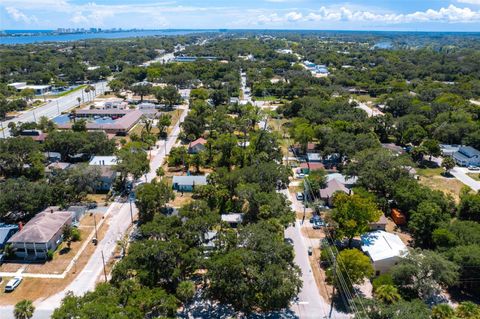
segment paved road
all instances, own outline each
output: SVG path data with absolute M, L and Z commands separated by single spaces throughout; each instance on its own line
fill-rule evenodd
M 77 295 L 82 295 L 89 291 L 93 290 L 99 278 L 101 278 L 103 270 L 102 251 L 106 261 L 112 257 L 118 241 L 126 232 L 130 224 L 131 219 L 130 214 L 130 207 L 129 203 L 124 203 L 114 202 L 109 208 L 108 216 L 110 216 L 109 227 L 104 237 L 98 244 L 97 248 L 90 258 L 87 264 L 75 279 L 62 291 L 44 300 L 35 302 L 36 310 L 33 319 L 49 319 L 54 309 L 58 307 L 65 296 L 66 292 L 70 291 Z M 166 141 L 166 146 L 164 141 L 157 142 L 158 148 L 152 152 L 152 159 L 150 163 L 150 171 L 146 176 L 147 181 L 149 182 L 156 177 L 156 169 L 163 164 L 166 156 L 175 144 L 180 130 L 180 124 L 184 119 L 188 111 L 188 107 L 183 109 L 183 112 Z M 13 306 L 7 307 L 0 307 L 0 318 L 5 319 L 13 319 Z M 137 213 L 137 209 L 134 203 L 132 206 L 133 215 Z
M 384 114 L 384 113 L 375 108 L 370 108 L 366 103 L 358 102 L 360 101 L 355 101 L 358 105 L 359 106 L 355 107 L 363 110 L 367 113 L 368 117 L 385 115 Z
M 92 101 L 93 96 L 99 95 L 103 93 L 107 87 L 107 81 L 103 81 L 92 85 L 97 89 L 91 93 L 84 92 L 84 89 L 73 92 L 65 96 L 55 99 L 40 107 L 24 112 L 19 116 L 11 120 L 0 122 L 4 129 L 0 134 L 0 138 L 6 138 L 10 136 L 9 130 L 7 127 L 10 122 L 35 122 L 44 116 L 51 119 L 57 116 L 62 112 L 65 112 L 79 105 L 77 99 L 79 96 L 83 102 L 87 102 Z
M 480 182 L 475 180 L 466 174 L 469 173 L 478 173 L 478 171 L 471 171 L 467 169 L 469 168 L 459 167 L 454 167 L 450 172 L 453 176 L 463 183 L 471 188 L 475 191 L 479 191 L 480 189 Z

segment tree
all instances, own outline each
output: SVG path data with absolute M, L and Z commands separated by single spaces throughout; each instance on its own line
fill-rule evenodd
M 197 174 L 200 173 L 200 167 L 204 165 L 205 163 L 205 157 L 202 151 L 201 153 L 193 154 L 191 156 L 191 164 L 195 167 L 195 171 Z
M 391 273 L 395 284 L 399 289 L 402 296 L 410 298 L 420 298 L 425 301 L 432 296 L 436 295 L 444 287 L 449 287 L 456 284 L 459 274 L 459 267 L 455 264 L 436 252 L 428 250 L 411 250 L 400 262 L 391 269 Z
M 137 187 L 136 192 L 136 204 L 138 208 L 139 212 L 139 220 L 142 224 L 152 220 L 155 214 L 160 212 L 160 211 L 165 205 L 167 203 L 175 198 L 173 190 L 166 183 L 153 181 L 152 183 L 146 183 L 141 185 Z
M 480 221 L 480 194 L 471 194 L 467 193 L 461 195 L 461 200 L 458 209 L 458 214 L 459 218 L 466 220 Z
M 442 162 L 442 167 L 444 167 L 446 171 L 447 175 L 450 171 L 450 170 L 454 168 L 456 164 L 453 158 L 451 157 L 445 157 Z
M 80 107 L 81 105 L 81 100 L 83 100 L 79 97 L 77 97 L 78 106 Z
M 108 85 L 112 91 L 117 93 L 121 90 L 125 88 L 125 83 L 119 80 L 115 79 L 112 79 L 108 84 Z
M 313 129 L 311 124 L 303 123 L 296 126 L 295 127 L 293 131 L 293 138 L 294 138 L 296 142 L 300 143 L 300 144 L 302 148 L 302 152 L 305 154 L 307 150 L 308 143 L 312 141 L 314 136 L 314 129 Z
M 378 221 L 382 213 L 377 207 L 375 202 L 369 197 L 365 197 L 355 194 L 351 196 L 342 192 L 341 192 L 334 195 L 333 203 L 335 208 L 332 212 L 332 218 L 336 224 L 336 233 L 339 238 L 348 238 L 349 246 L 351 246 L 352 241 L 355 236 L 358 236 L 366 232 L 369 228 L 369 223 Z
M 15 178 L 17 177 L 24 176 L 33 179 L 37 179 L 43 176 L 44 170 L 43 159 L 43 155 L 37 142 L 28 137 L 12 137 L 14 138 L 2 139 L 0 142 L 0 172 L 3 176 L 8 178 L 11 177 Z
M 174 105 L 179 104 L 182 102 L 182 98 L 180 94 L 174 86 L 168 85 L 166 87 L 162 88 L 157 88 L 155 91 L 155 96 L 158 102 L 164 104 L 171 109 Z
M 471 319 L 480 318 L 480 306 L 472 302 L 468 301 L 463 301 L 465 302 L 461 302 L 455 310 L 455 314 L 458 318 L 467 319 Z
M 28 319 L 32 318 L 35 310 L 35 308 L 31 300 L 22 300 L 15 305 L 14 311 L 14 315 L 15 319 Z
M 28 101 L 33 99 L 35 95 L 35 93 L 34 89 L 28 88 L 21 90 L 20 95 L 22 97 L 26 100 L 24 101 Z
M 306 181 L 304 187 L 315 194 L 318 194 L 320 190 L 326 186 L 326 180 L 327 182 L 326 173 L 324 170 L 312 170 L 305 178 Z M 306 192 L 307 195 L 310 192 Z
M 433 139 L 428 139 L 423 141 L 422 146 L 426 149 L 427 153 L 430 157 L 430 161 L 432 156 L 437 157 L 441 155 L 441 150 L 440 145 L 438 141 Z
M 434 306 L 432 309 L 432 319 L 450 319 L 454 318 L 455 312 L 451 306 L 447 304 L 441 304 Z
M 425 201 L 420 203 L 416 210 L 410 213 L 410 220 L 408 224 L 412 232 L 416 246 L 427 248 L 431 248 L 433 245 L 433 240 L 432 236 L 434 231 L 442 225 L 450 220 L 450 215 L 442 210 L 436 203 Z
M 180 282 L 176 290 L 176 295 L 179 300 L 183 302 L 183 303 L 186 309 L 186 305 L 192 300 L 195 295 L 196 290 L 195 283 L 191 281 L 184 281 Z
M 166 131 L 168 127 L 172 124 L 171 120 L 171 116 L 167 114 L 162 114 L 158 119 L 157 126 L 159 130 L 159 138 L 166 138 L 167 134 Z
M 397 288 L 395 286 L 391 285 L 380 285 L 375 291 L 375 298 L 385 303 L 389 304 L 394 303 L 400 300 L 401 300 L 401 296 L 398 292 Z
M 152 93 L 152 89 L 151 85 L 147 84 L 138 84 L 130 87 L 130 89 L 135 95 L 140 96 L 141 100 L 142 103 L 143 101 L 143 97 Z
M 72 127 L 71 127 L 74 132 L 85 132 L 87 131 L 87 127 L 86 125 L 87 123 L 85 119 L 81 119 L 83 120 L 75 121 L 72 125 Z
M 161 166 L 157 168 L 156 172 L 156 176 L 162 178 L 163 178 L 164 175 L 165 177 L 165 169 L 164 171 L 163 166 L 162 168 Z
M 149 171 L 149 162 L 147 154 L 143 148 L 142 143 L 138 142 L 131 142 L 126 144 L 123 148 L 117 151 L 118 161 L 116 167 L 117 171 L 120 172 L 122 184 L 126 181 L 127 177 L 130 175 L 136 180 Z
M 207 288 L 207 293 L 212 298 L 221 302 L 231 304 L 234 309 L 246 312 L 278 310 L 287 307 L 300 290 L 302 284 L 299 278 L 300 271 L 293 261 L 293 249 L 283 241 L 283 227 L 263 221 L 256 224 L 249 225 L 241 229 L 237 237 L 231 238 L 234 242 L 230 245 L 220 245 L 224 248 L 213 254 L 209 260 L 207 278 L 210 284 Z
M 341 251 L 336 257 L 337 262 L 337 266 L 336 271 L 343 273 L 343 278 L 345 278 L 345 283 L 350 286 L 351 289 L 353 285 L 359 284 L 363 282 L 365 278 L 369 278 L 373 276 L 375 272 L 370 260 L 367 256 L 357 249 L 353 248 L 354 249 L 346 249 Z M 333 282 L 337 287 L 341 287 L 336 277 L 333 272 L 334 271 L 331 267 L 328 272 L 329 281 Z
M 62 230 L 62 236 L 64 241 L 66 241 L 68 249 L 70 249 L 71 244 L 73 237 L 73 229 L 71 225 L 65 225 Z

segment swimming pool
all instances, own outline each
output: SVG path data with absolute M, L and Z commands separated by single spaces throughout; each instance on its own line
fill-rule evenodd
M 109 117 L 103 117 L 105 118 L 91 119 L 87 119 L 88 122 L 102 125 L 103 124 L 112 124 L 116 121 Z M 60 115 L 52 119 L 55 124 L 62 125 L 67 124 L 72 122 L 69 117 L 68 115 L 64 114 L 65 115 Z

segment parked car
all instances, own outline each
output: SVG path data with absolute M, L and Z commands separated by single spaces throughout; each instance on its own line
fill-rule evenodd
M 297 192 L 296 195 L 296 199 L 300 201 L 303 201 L 304 199 L 304 194 L 301 192 Z
M 308 255 L 311 256 L 313 252 L 313 249 L 310 245 L 308 248 Z
M 326 224 L 325 225 L 324 221 L 320 220 L 316 221 L 313 224 L 312 228 L 315 229 L 321 229 L 322 226 L 323 228 Z
M 472 171 L 479 171 L 480 169 L 480 167 L 476 166 L 468 166 L 467 168 Z
M 5 292 L 11 292 L 13 291 L 19 286 L 23 279 L 22 277 L 17 276 L 15 277 L 9 281 L 5 287 Z

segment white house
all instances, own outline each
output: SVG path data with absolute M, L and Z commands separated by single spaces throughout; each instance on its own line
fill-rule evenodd
M 361 248 L 363 252 L 369 256 L 373 264 L 377 276 L 387 272 L 403 257 L 408 253 L 407 247 L 397 235 L 380 230 L 367 233 L 361 236 L 361 240 L 362 244 Z

